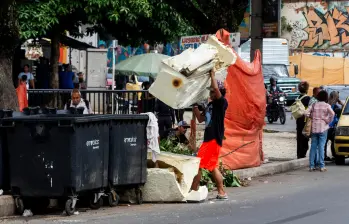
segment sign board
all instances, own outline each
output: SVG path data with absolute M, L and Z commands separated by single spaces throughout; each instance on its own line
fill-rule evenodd
M 43 50 L 41 46 L 31 45 L 32 46 L 27 46 L 25 49 L 25 57 L 30 60 L 37 60 L 41 57 L 43 57 Z
M 182 51 L 189 48 L 194 48 L 194 49 L 198 48 L 201 44 L 206 42 L 208 40 L 209 34 L 204 34 L 206 35 L 187 36 L 181 37 L 180 42 L 180 51 Z M 239 47 L 240 43 L 240 33 L 230 33 L 230 43 L 232 47 Z
M 87 87 L 90 88 L 105 88 L 106 79 L 107 73 L 107 49 L 87 49 Z
M 262 1 L 263 5 L 263 10 L 262 14 L 263 20 L 263 27 L 262 29 L 264 38 L 275 38 L 279 37 L 279 31 L 280 11 L 280 0 L 264 0 Z

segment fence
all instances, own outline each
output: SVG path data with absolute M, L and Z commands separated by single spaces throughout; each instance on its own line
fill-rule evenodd
M 109 90 L 81 90 L 82 98 L 88 100 L 91 108 L 95 114 L 134 114 L 146 112 L 154 112 L 155 104 L 155 99 L 150 95 L 148 91 Z M 28 94 L 29 104 L 30 107 L 38 106 L 43 107 L 47 106 L 56 108 L 63 109 L 64 107 L 71 98 L 71 90 L 61 89 L 42 89 L 38 90 L 28 90 Z

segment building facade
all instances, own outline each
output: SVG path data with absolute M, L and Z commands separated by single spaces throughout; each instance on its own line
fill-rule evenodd
M 349 50 L 349 1 L 332 0 L 282 0 L 281 11 L 281 37 L 286 38 L 289 43 L 290 49 L 297 50 L 310 50 L 319 51 L 319 50 L 331 52 L 345 51 Z

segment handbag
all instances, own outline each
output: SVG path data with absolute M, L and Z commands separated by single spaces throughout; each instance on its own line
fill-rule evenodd
M 302 133 L 305 137 L 309 138 L 311 137 L 312 123 L 312 115 L 314 108 L 314 107 L 316 103 L 315 102 L 312 106 L 311 110 L 310 115 L 306 120 L 305 125 L 302 131 Z

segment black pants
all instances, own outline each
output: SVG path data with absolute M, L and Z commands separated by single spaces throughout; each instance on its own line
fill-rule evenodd
M 324 158 L 328 157 L 327 156 L 327 145 L 328 141 L 331 141 L 331 152 L 333 157 L 335 157 L 334 139 L 335 137 L 335 128 L 330 128 L 328 131 L 327 140 L 325 145 L 325 149 L 324 150 L 325 156 Z
M 179 122 L 184 120 L 184 116 L 185 110 L 183 109 L 177 109 L 179 110 L 175 110 L 175 115 L 177 123 L 179 123 Z
M 172 128 L 172 121 L 171 116 L 159 116 L 158 119 L 159 132 L 160 138 L 163 138 L 165 134 L 165 133 L 167 130 Z
M 304 136 L 302 132 L 305 125 L 304 117 L 300 117 L 302 118 L 297 119 L 296 123 L 297 131 L 297 157 L 298 159 L 305 158 L 308 150 L 309 148 L 308 142 L 309 140 L 308 138 Z

